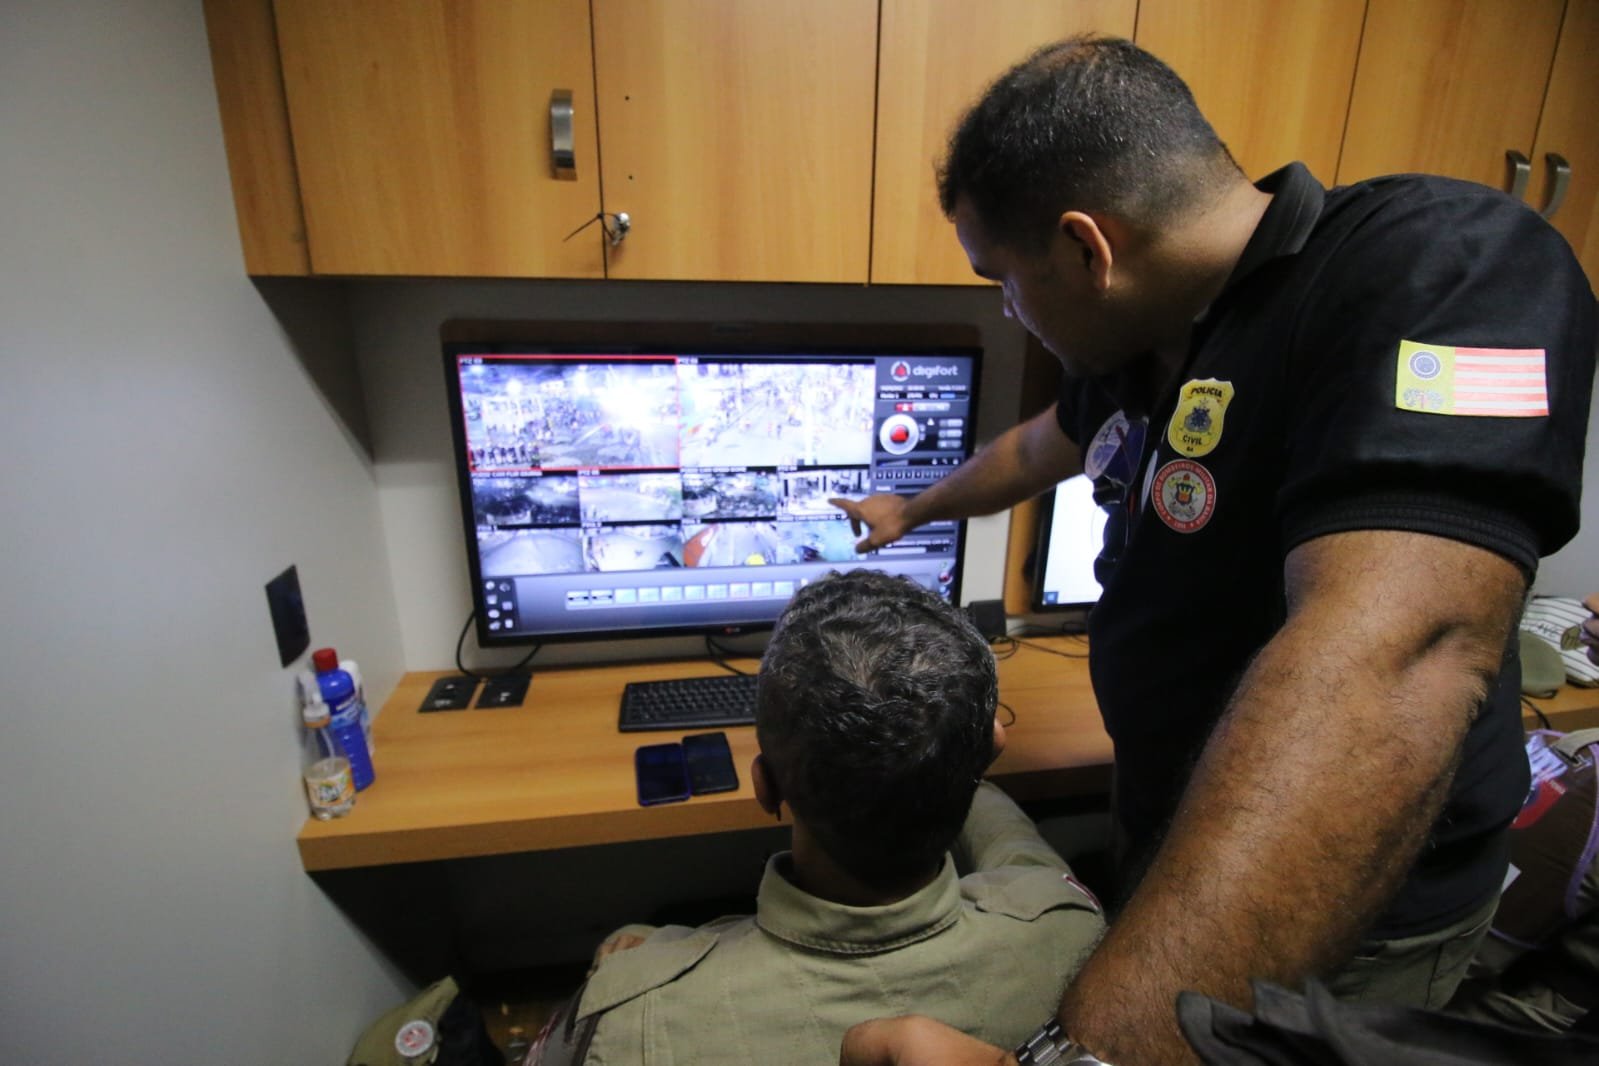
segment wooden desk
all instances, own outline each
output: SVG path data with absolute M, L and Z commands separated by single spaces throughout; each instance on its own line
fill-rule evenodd
M 619 734 L 616 725 L 622 687 L 629 681 L 690 677 L 718 672 L 712 663 L 698 660 L 536 671 L 522 708 L 421 713 L 418 709 L 431 683 L 443 673 L 408 673 L 374 722 L 377 778 L 348 816 L 323 823 L 309 819 L 298 838 L 303 865 L 312 871 L 511 853 L 758 828 L 774 824 L 754 800 L 747 769 L 756 752 L 753 726 L 727 729 L 742 787 L 735 792 L 647 808 L 637 806 L 631 753 L 639 745 L 676 739 L 681 732 Z M 1069 658 L 1024 646 L 999 663 L 1000 697 L 1017 715 L 991 776 L 1018 800 L 1108 792 L 1112 750 L 1090 688 L 1085 658 Z M 1086 655 L 1086 644 L 1072 637 L 1028 640 L 1070 655 Z M 737 663 L 752 671 L 755 661 Z
M 621 734 L 615 728 L 621 691 L 628 681 L 701 676 L 717 669 L 704 660 L 538 670 L 522 708 L 423 713 L 417 710 L 437 673 L 409 673 L 375 721 L 377 781 L 360 796 L 350 816 L 326 822 L 308 820 L 298 839 L 303 865 L 313 871 L 512 853 L 769 827 L 773 823 L 754 801 L 747 768 L 756 752 L 753 726 L 727 729 L 741 783 L 739 791 L 643 809 L 636 804 L 631 752 L 640 744 L 676 739 L 678 732 Z M 1017 716 L 991 777 L 1019 801 L 1108 792 L 1113 749 L 1100 721 L 1084 658 L 1068 658 L 1024 645 L 999 664 L 1000 698 Z M 1599 690 L 1565 687 L 1552 699 L 1535 701 L 1557 730 L 1599 725 Z M 1086 644 L 1074 638 L 1029 638 L 1029 643 L 1073 656 L 1085 655 Z M 754 660 L 743 660 L 739 667 L 754 670 Z

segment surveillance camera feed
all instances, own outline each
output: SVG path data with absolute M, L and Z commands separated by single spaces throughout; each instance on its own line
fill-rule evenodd
M 978 354 L 975 350 L 880 353 L 531 353 L 451 344 L 446 350 L 454 433 L 481 643 L 492 645 L 551 639 L 695 632 L 730 633 L 770 626 L 797 589 L 831 571 L 865 566 L 904 575 L 952 599 L 958 597 L 962 522 L 929 523 L 890 547 L 859 555 L 848 520 L 829 500 L 921 491 L 971 456 Z

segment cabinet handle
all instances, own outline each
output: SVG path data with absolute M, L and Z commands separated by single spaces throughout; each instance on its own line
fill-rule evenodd
M 1512 175 L 1508 191 L 1510 196 L 1517 199 L 1522 199 L 1530 179 L 1531 165 L 1526 155 L 1518 150 L 1512 149 L 1506 151 L 1506 158 L 1512 169 Z
M 1552 187 L 1548 201 L 1540 213 L 1545 220 L 1552 220 L 1565 198 L 1571 178 L 1571 166 L 1564 157 L 1556 153 L 1546 153 L 1546 162 L 1553 174 Z
M 551 94 L 550 109 L 551 164 L 554 177 L 561 180 L 576 180 L 575 155 L 573 143 L 573 99 L 571 90 L 557 89 Z

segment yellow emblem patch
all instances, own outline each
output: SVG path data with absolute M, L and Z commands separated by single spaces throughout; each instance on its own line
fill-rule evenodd
M 1182 455 L 1192 458 L 1208 455 L 1218 444 L 1223 432 L 1226 409 L 1234 394 L 1232 383 L 1213 379 L 1195 379 L 1182 385 L 1176 408 L 1168 427 L 1167 439 L 1170 446 Z

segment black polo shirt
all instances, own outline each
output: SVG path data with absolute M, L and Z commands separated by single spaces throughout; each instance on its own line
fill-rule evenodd
M 1098 570 L 1105 592 L 1090 618 L 1092 681 L 1116 750 L 1118 816 L 1145 860 L 1164 831 L 1198 754 L 1251 658 L 1286 620 L 1283 561 L 1293 547 L 1322 534 L 1358 529 L 1410 530 L 1469 542 L 1502 554 L 1528 572 L 1575 533 L 1596 340 L 1594 293 L 1562 237 L 1522 204 L 1484 186 L 1422 175 L 1385 178 L 1327 191 L 1298 163 L 1260 182 L 1274 197 L 1222 294 L 1196 326 L 1186 369 L 1145 419 L 1122 414 L 1128 381 L 1064 379 L 1059 410 L 1062 431 L 1081 445 L 1099 499 L 1112 513 Z M 1529 784 L 1520 731 L 1519 667 L 1513 645 L 1496 686 L 1470 730 L 1450 795 L 1417 866 L 1371 935 L 1390 938 L 1439 928 L 1469 913 L 1503 878 L 1507 856 L 1504 833 Z

